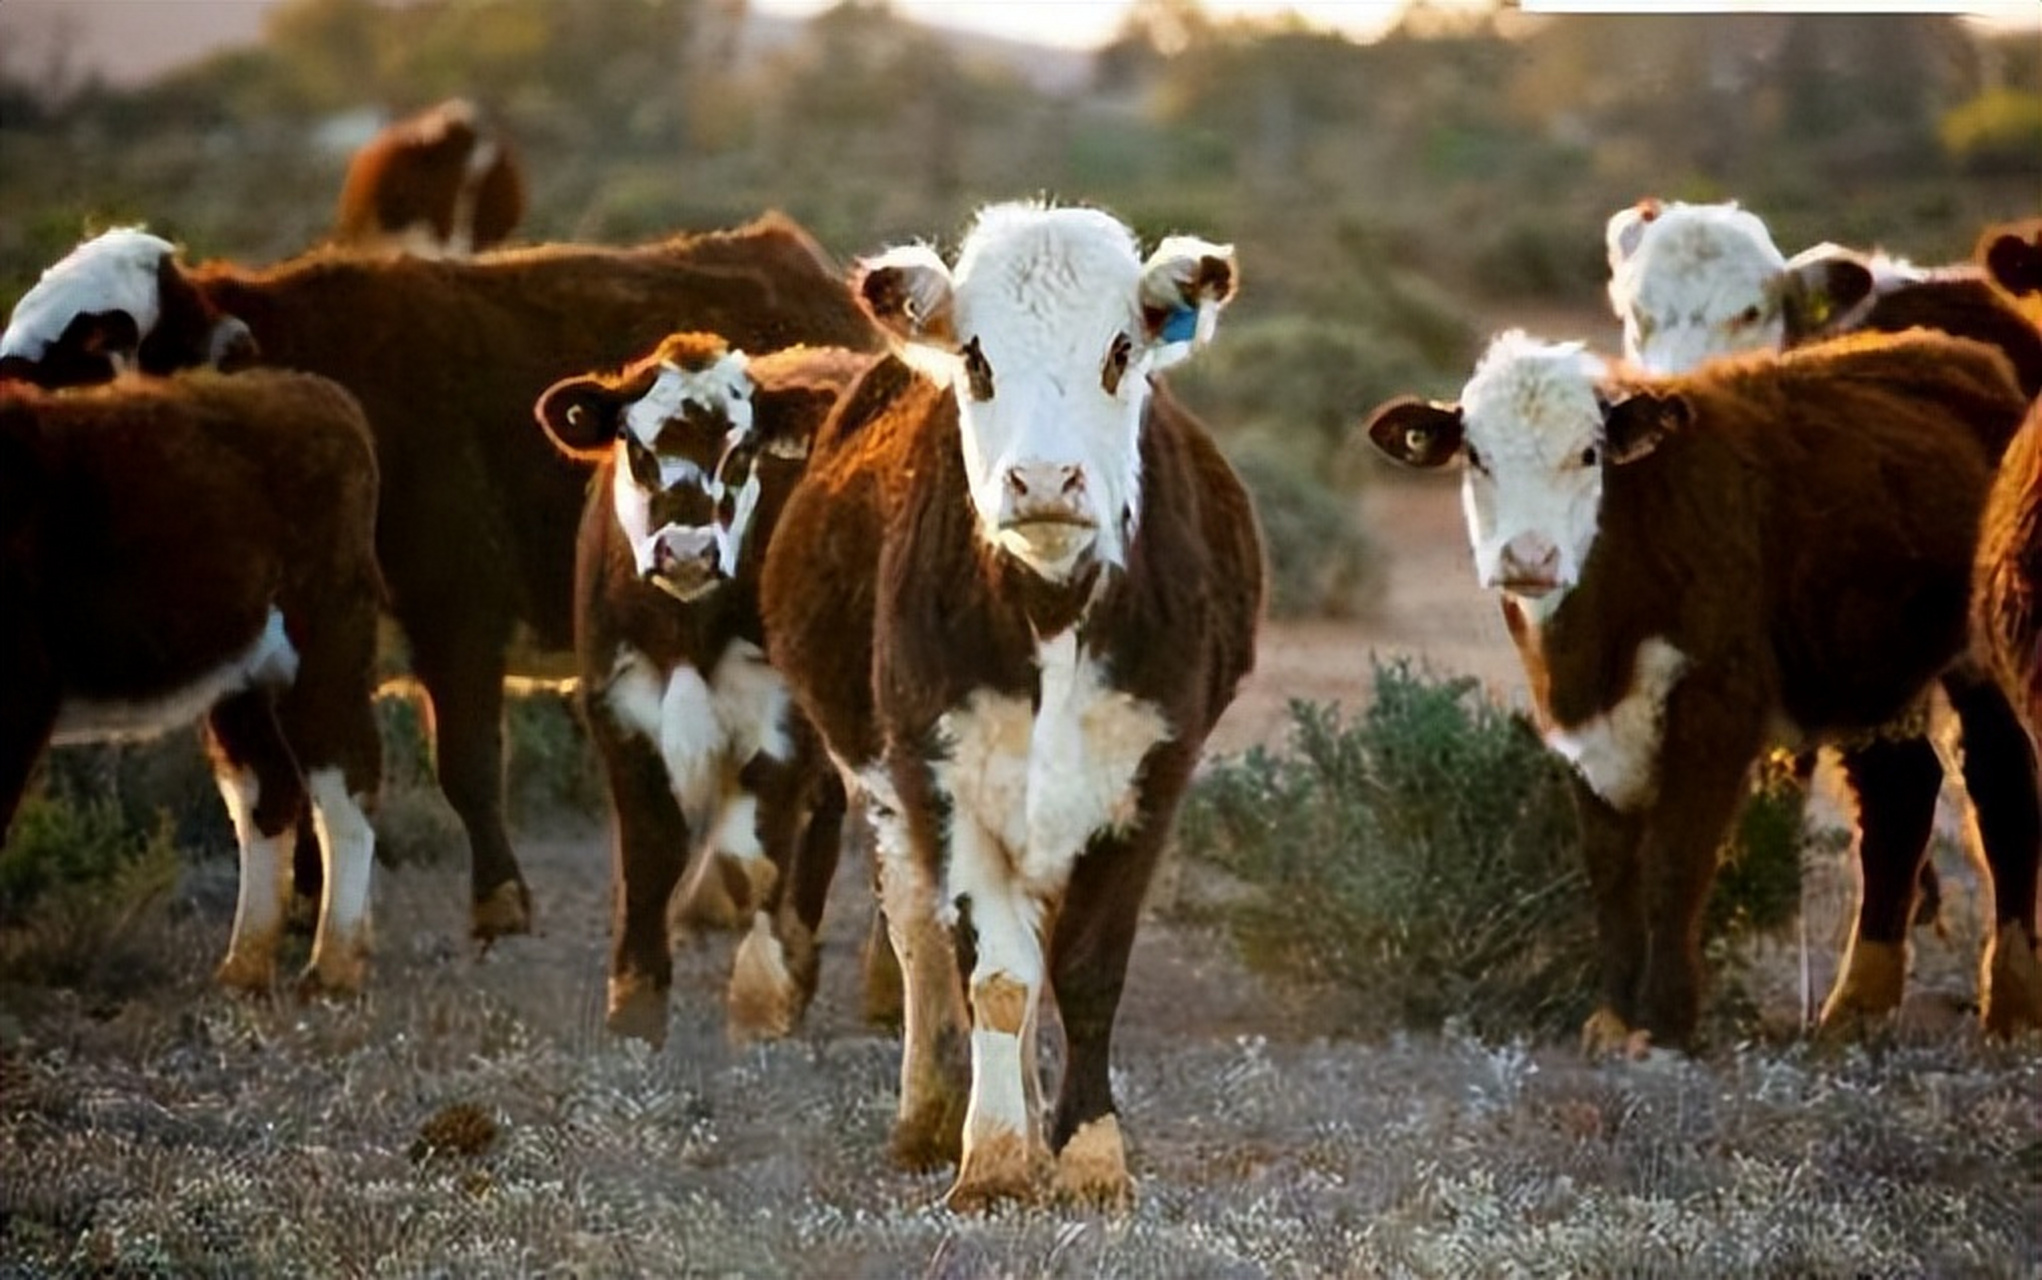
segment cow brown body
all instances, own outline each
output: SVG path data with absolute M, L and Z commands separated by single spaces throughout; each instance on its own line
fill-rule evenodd
M 386 126 L 352 156 L 337 207 L 334 238 L 337 243 L 364 248 L 391 246 L 421 253 L 463 255 L 486 250 L 506 240 L 522 218 L 527 198 L 517 153 L 504 136 L 485 122 L 472 104 L 454 98 Z
M 307 981 L 340 992 L 359 987 L 366 958 L 370 834 L 361 810 L 379 786 L 380 746 L 371 703 L 380 582 L 373 551 L 377 471 L 367 428 L 356 402 L 327 379 L 280 372 L 233 377 L 204 372 L 167 380 L 135 379 L 88 391 L 0 390 L 0 688 L 0 834 L 14 816 L 31 768 L 48 742 L 154 732 L 201 717 L 242 847 L 242 907 L 221 981 L 257 991 L 270 984 L 288 879 L 289 835 L 308 802 L 318 811 L 327 858 L 326 903 Z
M 1966 728 L 1965 779 L 1984 818 L 1983 794 L 2002 797 L 1996 811 L 2015 829 L 1987 835 L 1987 846 L 2029 853 L 1993 861 L 1998 947 L 1987 963 L 1987 1024 L 2030 1018 L 2020 973 L 2034 965 L 2035 761 L 2026 744 L 1993 730 L 2005 720 L 2005 703 L 1968 660 L 1966 583 L 1991 470 L 2025 407 L 2002 355 L 1980 344 L 1927 333 L 1846 339 L 1791 354 L 1729 358 L 1682 377 L 1601 385 L 1613 458 L 1624 426 L 1673 403 L 1685 408 L 1646 454 L 1607 464 L 1595 535 L 1578 580 L 1542 619 L 1513 594 L 1504 603 L 1546 737 L 1578 762 L 1573 775 L 1604 955 L 1603 1007 L 1588 1029 L 1592 1045 L 1610 1047 L 1641 1031 L 1659 1043 L 1689 1043 L 1701 998 L 1700 917 L 1720 841 L 1741 799 L 1748 767 L 1769 738 L 1816 742 L 1876 733 L 1941 682 Z M 1862 917 L 1837 998 L 1851 994 L 1847 979 L 1894 985 L 1871 1002 L 1891 1008 L 1904 975 L 1905 910 L 1934 801 L 1866 817 L 1896 848 L 1865 851 L 1866 897 L 1900 905 L 1885 918 Z M 1847 771 L 1861 806 L 1890 805 L 1887 775 L 1911 770 L 1926 744 L 1909 737 L 1860 747 Z M 1377 441 L 1397 453 L 1410 430 L 1437 431 L 1438 410 L 1400 408 L 1377 415 Z
M 658 454 L 631 439 L 623 417 L 655 398 L 663 370 L 699 375 L 728 353 L 713 335 L 677 335 L 615 376 L 566 380 L 547 392 L 538 413 L 563 451 L 596 465 L 577 543 L 576 640 L 582 710 L 605 767 L 614 820 L 613 916 L 608 1019 L 612 1030 L 664 1043 L 672 964 L 669 904 L 693 855 L 706 885 L 689 900 L 720 899 L 737 922 L 749 925 L 729 991 L 731 1030 L 741 1040 L 792 1032 L 816 989 L 817 932 L 838 854 L 845 805 L 842 783 L 764 656 L 758 592 L 759 572 L 780 511 L 805 466 L 810 439 L 836 397 L 874 357 L 833 348 L 796 348 L 750 359 L 743 376 L 750 421 L 735 428 L 719 398 L 678 399 L 654 428 Z M 642 571 L 614 496 L 621 465 L 636 502 L 661 458 L 683 474 L 646 505 L 692 529 L 714 529 L 720 505 L 734 515 L 736 495 L 711 493 L 727 457 L 742 452 L 745 477 L 759 480 L 729 564 Z M 662 574 L 698 572 L 683 585 Z
M 574 548 L 588 476 L 586 468 L 558 455 L 531 420 L 533 401 L 556 379 L 590 369 L 620 367 L 675 330 L 712 329 L 743 348 L 771 350 L 805 341 L 870 349 L 878 338 L 810 236 L 785 217 L 771 214 L 743 228 L 620 249 L 548 245 L 453 261 L 319 252 L 267 270 L 213 262 L 189 270 L 162 256 L 155 289 L 161 315 L 132 351 L 143 370 L 160 373 L 230 354 L 331 376 L 360 399 L 375 436 L 382 481 L 377 544 L 394 614 L 409 642 L 411 666 L 430 697 L 439 781 L 468 833 L 474 897 L 473 932 L 483 940 L 529 928 L 529 898 L 503 823 L 501 763 L 502 683 L 514 630 L 523 623 L 541 649 L 565 650 L 572 643 Z M 106 359 L 72 358 L 71 345 L 100 313 L 81 305 L 78 318 L 33 361 L 10 357 L 20 377 L 47 369 L 111 371 Z

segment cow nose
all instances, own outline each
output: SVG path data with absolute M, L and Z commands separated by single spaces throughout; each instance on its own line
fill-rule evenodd
M 1557 582 L 1560 557 L 1559 548 L 1549 539 L 1539 533 L 1522 533 L 1511 539 L 1503 548 L 1500 560 L 1501 575 L 1506 582 L 1518 582 L 1552 584 Z
M 717 561 L 717 552 L 713 540 L 694 549 L 693 554 L 683 557 L 668 539 L 662 538 L 653 545 L 653 569 L 656 574 L 670 573 L 685 564 L 712 565 Z
M 1006 474 L 1006 483 L 1013 498 L 1022 503 L 1051 503 L 1074 500 L 1084 492 L 1085 484 L 1083 472 L 1077 464 L 1025 463 L 1011 466 Z

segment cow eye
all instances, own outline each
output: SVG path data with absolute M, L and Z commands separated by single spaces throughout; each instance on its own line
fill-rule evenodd
M 1579 464 L 1584 468 L 1594 467 L 1599 465 L 1601 455 L 1596 445 L 1590 445 L 1583 450 L 1579 456 Z
M 1738 327 L 1748 327 L 1759 322 L 1763 314 L 1761 307 L 1755 304 L 1741 311 L 1734 317 L 1733 324 Z
M 1125 332 L 1117 334 L 1106 356 L 1102 370 L 1102 387 L 1109 396 L 1117 394 L 1118 387 L 1126 371 L 1132 351 L 1132 342 Z
M 993 396 L 993 372 L 980 347 L 978 339 L 974 337 L 963 349 L 962 356 L 971 396 L 975 401 L 989 401 Z

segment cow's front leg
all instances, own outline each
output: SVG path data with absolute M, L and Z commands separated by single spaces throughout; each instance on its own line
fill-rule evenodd
M 1048 1154 L 1042 1139 L 1039 1085 L 1028 1078 L 1036 1063 L 1030 1039 L 1044 983 L 1042 902 L 1017 875 L 1012 861 L 991 833 L 962 812 L 952 819 L 948 884 L 967 914 L 973 958 L 969 981 L 971 1028 L 971 1086 L 958 1176 L 946 1200 L 952 1209 L 975 1210 L 1001 1199 L 1033 1199 L 1047 1169 Z
M 1596 923 L 1601 996 L 1582 1033 L 1583 1050 L 1595 1057 L 1629 1052 L 1637 1035 L 1637 997 L 1645 963 L 1647 934 L 1639 865 L 1643 822 L 1640 814 L 1621 812 L 1604 799 L 1577 770 L 1569 770 Z
M 665 763 L 646 737 L 619 726 L 599 698 L 584 696 L 584 717 L 603 763 L 613 811 L 613 908 L 606 1019 L 610 1031 L 661 1046 L 666 1038 L 672 963 L 666 908 L 685 865 L 690 833 L 673 792 Z
M 881 907 L 902 978 L 904 1000 L 899 1104 L 891 1146 L 895 1160 L 910 1168 L 928 1169 L 957 1158 L 964 1114 L 960 1035 L 965 1016 L 960 1006 L 958 968 L 952 932 L 939 919 L 936 887 L 930 868 L 932 860 L 917 856 L 910 846 L 906 822 L 898 810 L 874 798 L 867 801 L 874 832 Z

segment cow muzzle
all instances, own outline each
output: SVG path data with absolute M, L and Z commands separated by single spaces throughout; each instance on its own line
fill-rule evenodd
M 1564 586 L 1560 575 L 1561 555 L 1559 547 L 1540 533 L 1522 533 L 1513 538 L 1502 548 L 1490 585 L 1520 597 L 1538 599 Z
M 1076 464 L 1028 463 L 1011 466 L 1004 476 L 1003 505 L 999 527 L 1003 542 L 1030 561 L 1047 565 L 1064 565 L 1083 553 L 1096 537 L 1098 528 L 1082 468 Z
M 724 580 L 719 570 L 719 551 L 713 531 L 668 525 L 654 535 L 639 566 L 641 578 L 684 603 L 702 598 Z

